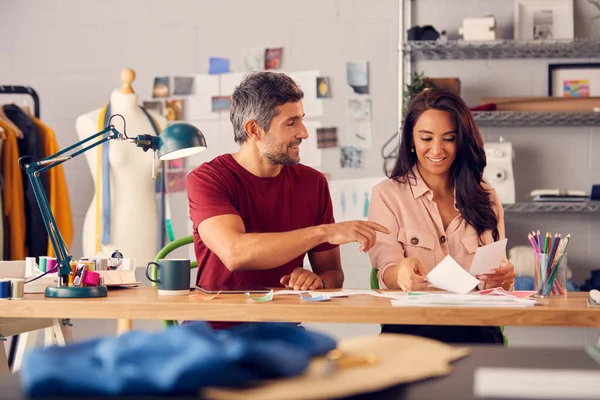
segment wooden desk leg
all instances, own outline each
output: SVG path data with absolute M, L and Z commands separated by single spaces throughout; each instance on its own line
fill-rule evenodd
M 13 366 L 13 372 L 16 372 L 20 370 L 23 358 L 25 352 L 35 347 L 37 336 L 38 331 L 30 331 L 20 335 Z
M 118 319 L 117 322 L 117 335 L 120 335 L 132 329 L 132 320 L 128 319 Z
M 5 373 L 9 372 L 8 359 L 6 354 L 6 350 L 5 343 L 7 342 L 1 341 L 0 342 L 0 373 Z

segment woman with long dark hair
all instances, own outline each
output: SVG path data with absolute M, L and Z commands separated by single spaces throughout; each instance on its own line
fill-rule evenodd
M 368 219 L 388 228 L 392 233 L 388 235 L 378 235 L 376 243 L 369 252 L 373 267 L 377 269 L 381 288 L 409 291 L 432 290 L 424 276 L 449 254 L 468 271 L 477 248 L 504 238 L 504 221 L 502 207 L 497 193 L 484 182 L 482 175 L 486 162 L 483 140 L 469 109 L 460 96 L 443 89 L 428 89 L 417 95 L 410 104 L 402 129 L 396 163 L 389 179 L 373 187 Z M 381 331 L 419 335 L 451 343 L 503 343 L 503 337 L 499 327 L 408 325 L 384 325 Z M 513 285 L 515 274 L 513 265 L 506 260 L 491 274 L 480 276 L 480 288 L 502 287 L 509 290 Z

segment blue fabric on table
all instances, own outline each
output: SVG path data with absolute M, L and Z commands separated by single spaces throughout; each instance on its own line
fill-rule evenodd
M 52 347 L 33 350 L 25 355 L 20 374 L 23 387 L 30 396 L 81 395 L 136 395 L 159 394 L 192 394 L 204 387 L 213 386 L 230 387 L 249 383 L 256 380 L 295 376 L 305 371 L 312 357 L 324 354 L 337 346 L 335 340 L 325 335 L 309 331 L 289 324 L 269 323 L 258 323 L 246 324 L 220 331 L 212 330 L 206 322 L 195 322 L 157 332 L 130 331 L 118 337 L 109 337 L 80 342 L 62 347 Z
M 516 290 L 523 290 L 530 291 L 534 290 L 534 282 L 533 277 L 521 276 L 515 277 L 514 288 Z M 573 292 L 578 290 L 571 281 L 572 280 L 567 280 L 567 291 Z

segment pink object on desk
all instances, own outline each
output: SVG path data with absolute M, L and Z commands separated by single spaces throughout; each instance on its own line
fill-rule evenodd
M 100 278 L 100 274 L 96 272 L 87 270 L 85 271 L 84 272 L 83 281 L 86 285 L 91 286 L 98 286 Z

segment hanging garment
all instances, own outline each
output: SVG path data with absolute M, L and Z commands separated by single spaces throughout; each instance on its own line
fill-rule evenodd
M 62 164 L 58 165 L 45 173 L 48 179 L 49 189 L 49 193 L 48 197 L 50 208 L 56 222 L 58 229 L 67 248 L 71 246 L 74 234 L 73 220 L 71 211 L 69 195 L 66 181 Z M 39 131 L 43 157 L 47 157 L 56 153 L 60 150 L 53 130 L 38 119 L 39 118 L 32 117 L 31 118 Z M 47 255 L 51 257 L 56 257 L 52 244 L 49 239 L 48 246 Z
M 106 246 L 110 241 L 110 220 L 111 216 L 110 189 L 109 141 L 102 144 L 98 149 L 97 164 L 96 173 L 97 173 L 95 197 L 96 223 L 95 237 L 96 239 L 95 253 L 97 254 L 100 250 L 100 243 Z M 108 127 L 111 114 L 111 107 L 110 102 L 102 108 L 99 116 L 98 127 L 99 132 Z M 160 134 L 161 130 L 159 125 L 145 109 L 140 106 L 141 110 L 144 112 L 157 136 Z M 161 218 L 161 225 L 165 218 Z
M 24 202 L 26 222 L 26 227 L 25 246 L 27 250 L 27 255 L 31 257 L 37 257 L 46 255 L 47 250 L 48 236 L 42 216 L 34 194 L 33 188 L 25 170 L 22 170 L 22 174 L 24 193 Z M 42 159 L 43 157 L 39 133 L 33 121 L 16 105 L 8 104 L 3 107 L 6 116 L 23 132 L 24 138 L 17 140 L 20 157 L 29 156 L 33 162 Z M 48 194 L 48 181 L 44 173 L 40 178 L 47 196 Z
M 0 166 L 2 173 L 4 182 L 3 203 L 3 214 L 5 218 L 5 239 L 7 243 L 4 254 L 4 259 L 9 260 L 25 260 L 25 249 L 26 225 L 22 172 L 18 164 L 19 150 L 15 133 L 6 122 L 0 118 L 0 125 L 5 131 L 7 135 L 2 151 L 1 156 L 2 160 Z

